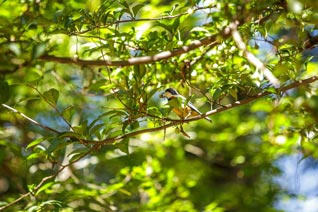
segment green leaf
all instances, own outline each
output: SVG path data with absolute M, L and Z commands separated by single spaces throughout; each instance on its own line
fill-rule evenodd
M 276 94 L 277 93 L 277 89 L 276 89 L 273 87 L 269 87 L 265 89 L 266 91 L 271 93 Z
M 64 27 L 67 29 L 68 28 L 72 25 L 73 21 L 72 17 L 68 16 L 69 17 L 65 17 L 64 23 Z
M 59 134 L 58 138 L 74 138 L 81 139 L 81 135 L 79 133 L 73 132 L 63 132 Z
M 43 202 L 39 205 L 42 207 L 48 205 L 62 207 L 62 202 L 57 200 L 50 200 Z
M 27 73 L 24 78 L 26 82 L 30 82 L 30 84 L 34 85 L 38 83 L 39 81 L 43 79 L 43 74 L 39 69 L 32 67 L 27 67 L 25 70 L 26 74 Z
M 40 44 L 35 44 L 37 45 L 33 46 L 32 53 L 32 59 L 34 59 L 38 58 L 44 54 L 46 50 L 46 43 L 38 43 Z
M 165 29 L 171 33 L 172 33 L 172 26 L 166 24 L 160 23 L 162 22 L 157 21 L 154 26 L 159 26 Z
M 141 8 L 145 6 L 145 4 L 138 4 L 134 6 L 131 8 L 131 9 L 135 19 L 135 17 L 136 17 Z
M 16 43 L 12 43 L 8 45 L 9 49 L 13 52 L 16 54 L 14 55 L 20 56 L 21 54 L 21 50 L 20 45 L 19 45 Z
M 11 94 L 9 83 L 8 85 L 7 81 L 3 80 L 0 79 L 0 104 L 4 103 L 8 101 L 10 97 L 10 92 Z
M 49 182 L 47 183 L 40 187 L 41 188 L 36 191 L 36 195 L 37 195 L 43 191 L 51 187 L 54 183 L 55 182 Z
M 126 116 L 127 114 L 127 112 L 123 110 L 112 110 L 107 112 L 106 112 L 100 115 L 94 120 L 90 123 L 88 127 L 89 129 L 93 128 L 96 123 L 104 117 L 110 116 L 110 119 L 117 116 L 121 117 L 122 116 Z
M 85 155 L 86 155 L 89 150 L 90 149 L 84 148 L 79 148 L 72 151 L 72 152 L 68 154 L 68 157 L 70 157 L 70 162 L 76 161 L 81 158 Z
M 59 96 L 59 91 L 56 89 L 53 88 L 49 90 L 44 92 L 43 95 L 43 96 L 45 100 L 46 101 L 50 104 L 55 106 L 57 103 Z
M 175 31 L 176 31 L 180 24 L 180 17 L 179 17 L 175 19 L 172 25 L 172 30 Z
M 91 128 L 89 134 L 93 135 L 93 134 L 97 136 L 99 139 L 100 137 L 100 129 L 106 125 L 103 123 L 102 124 L 98 124 L 94 125 L 95 126 Z
M 33 153 L 27 156 L 26 160 L 27 158 L 27 162 L 28 161 L 39 158 L 44 155 L 43 154 L 43 153 L 36 152 L 34 153 Z
M 72 117 L 75 111 L 74 108 L 74 106 L 69 106 L 65 108 L 62 112 L 63 117 L 67 120 L 71 120 Z
M 151 115 L 158 116 L 160 117 L 162 114 L 160 111 L 161 108 L 155 107 L 157 106 L 151 106 L 153 107 L 148 107 L 147 112 L 147 113 Z
M 26 149 L 28 149 L 32 147 L 37 145 L 45 140 L 45 138 L 39 138 L 33 141 L 29 144 L 27 145 Z
M 50 154 L 53 152 L 54 152 L 63 148 L 68 144 L 64 139 L 51 139 L 50 142 L 50 144 L 48 148 L 47 149 L 47 153 Z
M 125 9 L 129 9 L 129 4 L 126 2 L 128 1 L 122 0 L 119 2 L 123 7 L 124 5 Z
M 118 149 L 127 154 L 129 154 L 129 138 L 125 138 L 125 139 L 116 144 L 115 144 Z
M 221 90 L 223 89 L 218 88 L 216 89 L 214 89 L 212 93 L 211 91 L 212 95 L 212 100 L 214 101 L 218 100 L 223 91 Z

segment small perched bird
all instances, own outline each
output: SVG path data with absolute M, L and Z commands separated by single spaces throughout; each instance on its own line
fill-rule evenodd
M 165 90 L 165 92 L 160 95 L 160 98 L 167 98 L 168 100 L 168 104 L 172 107 L 172 111 L 178 115 L 181 119 L 188 119 L 186 118 L 197 116 L 202 114 L 191 102 L 187 101 L 187 99 L 183 96 L 179 94 L 176 90 L 172 88 L 169 88 Z M 203 117 L 210 122 L 212 122 L 213 121 L 209 118 L 207 117 Z

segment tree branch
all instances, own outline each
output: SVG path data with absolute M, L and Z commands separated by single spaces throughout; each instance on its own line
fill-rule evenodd
M 18 114 L 33 124 L 38 126 L 44 129 L 45 130 L 46 130 L 56 133 L 60 133 L 60 132 L 54 129 L 47 126 L 41 124 L 33 119 L 29 117 L 23 113 L 5 104 L 0 104 L 4 107 L 12 111 L 13 112 Z
M 103 145 L 112 144 L 117 141 L 145 133 L 153 132 L 158 131 L 174 126 L 178 123 L 186 123 L 201 119 L 202 119 L 207 116 L 209 116 L 228 110 L 248 103 L 265 96 L 268 95 L 272 94 L 272 92 L 266 91 L 258 94 L 252 97 L 239 101 L 224 106 L 210 111 L 206 113 L 189 119 L 183 120 L 178 119 L 172 120 L 174 119 L 169 119 L 170 123 L 163 125 L 158 127 L 145 129 L 129 133 L 119 136 L 105 139 L 100 141 L 97 141 L 81 140 L 85 143 L 90 144 Z M 302 85 L 308 84 L 318 80 L 318 79 L 317 75 L 312 77 L 304 80 L 296 81 L 286 86 L 280 88 L 276 91 L 283 92 L 298 87 Z
M 50 61 L 69 64 L 74 64 L 82 66 L 131 66 L 141 64 L 147 64 L 152 63 L 180 55 L 205 45 L 209 45 L 213 46 L 217 45 L 220 41 L 217 41 L 217 36 L 213 36 L 199 40 L 194 41 L 189 45 L 184 46 L 171 51 L 164 51 L 154 55 L 149 56 L 133 57 L 126 60 L 120 60 L 116 61 L 108 60 L 86 60 L 78 59 L 67 57 L 60 57 L 49 55 L 44 55 L 40 57 L 41 60 Z
M 126 138 L 133 137 L 145 133 L 153 132 L 162 130 L 177 125 L 175 124 L 187 123 L 201 119 L 206 118 L 204 117 L 209 116 L 231 109 L 243 105 L 267 95 L 272 94 L 272 92 L 266 91 L 258 94 L 252 97 L 226 105 L 222 107 L 212 110 L 204 114 L 184 120 L 176 119 L 167 119 L 170 123 L 158 127 L 152 128 L 144 129 L 137 131 L 132 132 L 122 135 L 105 139 L 100 141 L 85 140 L 81 139 L 81 142 L 85 144 L 102 145 L 112 144 L 117 141 L 122 140 Z M 302 85 L 308 84 L 318 80 L 318 76 L 314 76 L 304 80 L 296 81 L 286 86 L 282 87 L 277 90 L 280 92 L 284 92 L 291 89 L 298 87 Z M 51 131 L 55 133 L 61 133 L 56 130 L 52 128 L 43 125 L 15 109 L 3 103 L 2 106 L 20 115 L 32 123 L 46 130 Z

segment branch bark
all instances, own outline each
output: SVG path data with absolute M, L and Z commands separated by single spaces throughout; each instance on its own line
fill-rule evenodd
M 74 64 L 82 66 L 121 66 L 119 67 L 127 66 L 131 66 L 141 64 L 148 64 L 180 55 L 203 46 L 208 45 L 214 46 L 218 44 L 217 35 L 200 40 L 194 41 L 189 45 L 184 46 L 171 51 L 164 51 L 154 55 L 149 56 L 133 57 L 126 60 L 120 60 L 116 61 L 108 60 L 85 60 L 67 57 L 61 57 L 50 55 L 42 55 L 39 59 L 47 61 L 70 64 Z

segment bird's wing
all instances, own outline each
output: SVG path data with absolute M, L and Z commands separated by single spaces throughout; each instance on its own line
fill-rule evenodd
M 188 102 L 187 105 L 189 107 L 196 112 L 201 115 L 202 113 L 190 102 Z

